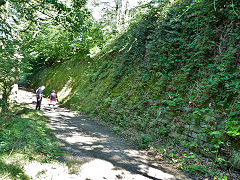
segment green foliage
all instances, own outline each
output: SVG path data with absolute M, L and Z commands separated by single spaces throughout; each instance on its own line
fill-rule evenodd
M 25 107 L 13 106 L 9 111 L 4 113 L 0 113 L 0 175 L 0 179 L 21 179 L 25 180 L 30 179 L 25 173 L 23 168 L 25 162 L 28 162 L 34 160 L 41 162 L 48 162 L 62 155 L 63 153 L 59 146 L 59 143 L 53 135 L 48 126 L 47 128 L 46 122 L 48 119 L 38 112 Z
M 230 113 L 228 118 L 227 120 L 226 131 L 228 135 L 236 140 L 236 141 L 239 140 L 240 136 L 240 126 L 239 117 L 240 113 L 239 111 L 235 111 Z
M 165 101 L 167 105 L 168 106 L 169 106 L 171 110 L 178 112 L 180 112 L 180 111 L 182 108 L 182 106 L 184 102 L 183 98 L 179 97 L 178 97 L 168 100 Z
M 103 41 L 104 42 L 101 28 L 96 22 L 91 22 L 90 16 L 86 11 L 86 14 L 81 21 L 81 23 L 77 26 L 81 26 L 76 30 L 67 29 L 62 25 L 56 25 L 55 23 L 41 24 L 40 29 L 36 27 L 33 28 L 36 34 L 32 35 L 32 32 L 24 34 L 23 42 L 22 40 L 21 45 L 21 52 L 24 56 L 23 61 L 25 65 L 22 69 L 22 74 L 28 83 L 30 80 L 32 75 L 37 73 L 47 67 L 54 66 L 54 65 L 68 61 L 83 60 L 88 61 L 89 57 L 93 54 L 95 54 L 94 50 L 95 48 L 97 52 L 102 46 Z M 89 16 L 89 19 L 84 19 L 85 16 Z
M 39 114 L 35 111 L 25 108 L 21 109 L 17 108 L 16 113 L 0 114 L 1 119 L 0 126 L 0 136 L 1 134 L 0 143 L 0 157 L 6 153 L 15 152 L 22 153 L 27 156 L 25 157 L 32 158 L 37 154 L 41 154 L 45 160 L 50 160 L 60 155 L 61 151 L 56 140 L 54 136 L 52 136 L 51 131 L 46 125 L 46 120 L 47 120 L 44 116 Z
M 20 165 L 11 164 L 7 164 L 1 160 L 0 161 L 0 178 L 5 178 L 3 179 L 7 178 L 7 176 L 4 174 L 11 174 L 8 176 L 9 178 L 9 176 L 13 179 L 19 179 L 26 180 L 31 179 L 26 175 L 25 174 L 21 167 L 18 166 Z
M 90 21 L 90 12 L 85 8 L 86 2 L 85 0 L 73 0 L 66 2 L 55 0 L 41 2 L 34 0 L 27 1 L 23 0 L 18 1 L 11 0 L 0 3 L 0 10 L 1 18 L 0 22 L 1 26 L 0 28 L 1 32 L 0 37 L 1 41 L 0 48 L 0 53 L 1 57 L 0 64 L 0 94 L 2 94 L 0 104 L 5 112 L 8 106 L 8 98 L 14 83 L 17 83 L 17 81 L 20 70 L 24 71 L 20 76 L 27 76 L 39 71 L 44 67 L 48 66 L 73 58 L 84 57 L 88 55 L 91 48 L 93 48 L 96 44 L 101 46 L 101 30 Z M 29 79 L 25 79 L 25 83 L 29 81 Z M 96 31 L 99 35 L 95 35 Z
M 0 98 L 0 113 L 1 111 L 1 107 L 3 111 L 6 111 L 8 108 L 8 102 L 10 94 L 14 84 L 17 82 L 17 78 L 19 74 L 20 61 L 19 61 L 17 56 L 16 58 L 16 50 L 17 46 L 15 41 L 11 41 L 9 40 L 5 42 L 4 42 L 0 48 L 0 53 L 1 57 L 0 62 Z
M 239 40 L 240 25 L 238 17 L 233 11 L 230 1 L 210 1 L 206 0 L 196 1 L 179 0 L 172 3 L 166 3 L 149 4 L 150 11 L 136 19 L 124 33 L 117 36 L 115 40 L 108 44 L 92 59 L 80 62 L 75 59 L 70 62 L 46 69 L 35 80 L 35 87 L 45 83 L 48 88 L 62 90 L 66 84 L 71 88 L 71 93 L 61 102 L 71 109 L 96 115 L 114 127 L 114 131 L 118 133 L 122 129 L 142 146 L 146 147 L 153 142 L 163 138 L 174 138 L 179 142 L 186 142 L 185 146 L 197 152 L 214 158 L 218 164 L 228 165 L 232 150 L 239 151 L 239 103 L 239 51 L 240 53 Z M 200 164 L 192 164 L 188 171 L 197 174 L 206 174 L 206 168 Z
M 197 176 L 200 174 L 206 174 L 207 177 L 208 168 L 203 165 L 199 164 L 200 165 L 196 164 L 192 164 L 187 166 L 184 168 L 184 172 L 185 171 L 191 174 L 195 174 Z
M 149 144 L 153 142 L 153 141 L 152 137 L 146 134 L 147 135 L 143 135 L 141 138 L 140 145 L 142 147 L 148 147 L 151 145 Z

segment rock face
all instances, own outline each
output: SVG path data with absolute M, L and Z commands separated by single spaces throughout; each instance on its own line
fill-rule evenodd
M 110 123 L 114 124 L 116 132 L 123 128 L 127 134 L 133 130 L 140 134 L 136 139 L 146 146 L 154 140 L 164 137 L 171 138 L 185 146 L 213 157 L 224 156 L 228 162 L 232 162 L 237 169 L 239 165 L 239 110 L 239 80 L 239 53 L 239 35 L 240 29 L 239 20 L 236 14 L 230 14 L 233 7 L 229 7 L 227 1 L 218 2 L 217 7 L 205 0 L 194 3 L 187 1 L 176 1 L 161 8 L 153 8 L 152 12 L 140 20 L 132 24 L 127 31 L 123 33 L 89 62 L 72 61 L 58 67 L 52 67 L 42 73 L 41 77 L 47 77 L 35 81 L 40 83 L 49 82 L 48 86 L 61 92 L 68 92 L 63 104 L 71 109 L 96 115 Z M 123 12 L 127 1 L 116 1 L 112 4 L 106 3 L 112 7 L 115 14 L 114 18 Z M 62 77 L 72 77 L 71 81 L 62 79 Z M 52 84 L 56 79 L 60 80 L 58 84 Z M 73 89 L 66 89 L 66 84 Z M 72 67 L 68 72 L 66 66 Z M 51 71 L 52 76 L 46 76 Z

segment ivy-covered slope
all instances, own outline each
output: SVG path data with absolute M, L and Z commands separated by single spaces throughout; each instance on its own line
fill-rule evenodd
M 221 0 L 217 1 L 209 0 L 180 0 L 173 3 L 153 6 L 151 11 L 130 25 L 129 29 L 108 45 L 95 57 L 91 59 L 69 61 L 59 65 L 44 70 L 35 76 L 34 84 L 35 88 L 43 84 L 47 87 L 45 93 L 49 93 L 53 88 L 64 97 L 62 101 L 64 105 L 74 110 L 94 114 L 112 124 L 116 132 L 122 130 L 127 135 L 135 132 L 139 135 L 134 137 L 143 147 L 164 137 L 172 138 L 183 146 L 190 148 L 209 156 L 215 157 L 217 162 L 230 164 L 240 169 L 240 153 L 239 149 L 240 131 L 239 117 L 240 113 L 240 47 L 239 43 L 240 39 L 240 5 L 238 1 L 233 4 L 231 0 Z M 65 96 L 63 91 L 70 92 Z

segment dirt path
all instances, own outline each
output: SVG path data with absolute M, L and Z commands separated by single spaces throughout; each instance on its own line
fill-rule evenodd
M 50 117 L 50 121 L 48 124 L 51 128 L 56 136 L 61 142 L 63 147 L 70 155 L 61 160 L 65 163 L 70 162 L 79 166 L 65 172 L 69 175 L 58 174 L 58 178 L 56 175 L 51 175 L 51 178 L 45 175 L 44 179 L 59 179 L 60 176 L 65 179 L 95 180 L 106 179 L 112 180 L 117 179 L 124 179 L 131 180 L 129 179 L 143 180 L 147 179 L 166 180 L 187 179 L 186 177 L 176 170 L 163 166 L 164 162 L 159 163 L 159 162 L 145 155 L 144 151 L 137 150 L 137 148 L 132 145 L 113 133 L 109 129 L 98 124 L 94 121 L 63 108 L 57 107 L 56 112 L 51 112 L 48 106 L 48 100 L 44 98 L 42 104 L 42 109 L 45 115 Z M 35 108 L 35 95 L 30 92 L 19 90 L 18 95 L 18 101 L 28 103 L 33 108 Z M 58 169 L 58 167 L 52 167 L 52 169 Z M 63 174 L 64 170 L 61 170 Z

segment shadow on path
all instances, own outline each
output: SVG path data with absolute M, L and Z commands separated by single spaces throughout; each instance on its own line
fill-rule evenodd
M 75 157 L 81 157 L 80 162 L 88 162 L 94 159 L 99 159 L 104 160 L 113 164 L 117 168 L 121 168 L 125 170 L 135 174 L 139 174 L 147 178 L 159 180 L 164 179 L 178 179 L 173 176 L 167 173 L 163 167 L 159 167 L 154 161 L 141 154 L 139 150 L 125 140 L 116 135 L 105 127 L 99 125 L 95 122 L 90 120 L 83 116 L 77 116 L 66 110 L 61 108 L 56 112 L 51 114 L 47 113 L 51 118 L 50 125 L 56 135 L 61 141 L 65 149 Z
M 169 168 L 164 167 L 162 162 L 160 166 L 155 160 L 148 157 L 135 147 L 125 140 L 116 135 L 106 127 L 100 125 L 96 122 L 87 118 L 84 116 L 80 116 L 66 109 L 58 107 L 55 112 L 51 112 L 47 99 L 43 98 L 42 109 L 46 115 L 50 117 L 50 122 L 47 123 L 51 128 L 56 136 L 61 141 L 63 148 L 72 156 L 59 159 L 65 162 L 77 161 L 81 162 L 83 171 L 85 166 L 87 176 L 80 179 L 88 179 L 88 175 L 97 174 L 97 170 L 104 171 L 99 174 L 113 174 L 108 179 L 145 179 L 166 180 L 187 179 L 185 176 L 176 171 L 169 172 Z M 35 108 L 35 95 L 29 92 L 22 92 L 22 97 L 25 98 L 27 93 L 28 99 L 24 99 L 24 102 L 28 103 L 32 108 Z M 99 162 L 89 169 L 88 170 L 89 165 L 93 165 L 93 162 Z M 101 178 L 96 175 L 94 179 L 107 179 L 105 177 Z M 118 176 L 120 172 L 121 176 Z

